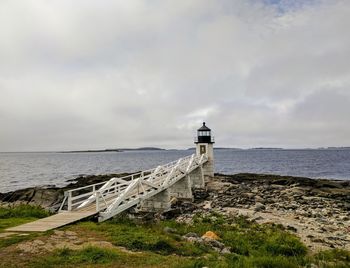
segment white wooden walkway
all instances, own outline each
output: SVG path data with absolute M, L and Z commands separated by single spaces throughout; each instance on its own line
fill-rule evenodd
M 120 178 L 113 178 L 108 181 L 74 189 L 65 192 L 65 197 L 58 214 L 29 223 L 7 229 L 7 231 L 39 232 L 54 229 L 80 220 L 87 217 L 98 214 L 100 221 L 104 221 L 141 202 L 158 194 L 167 189 L 196 169 L 201 168 L 208 160 L 205 154 L 198 156 L 192 155 L 158 167 L 153 169 L 134 174 Z

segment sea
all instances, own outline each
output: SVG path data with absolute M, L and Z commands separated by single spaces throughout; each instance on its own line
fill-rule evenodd
M 155 167 L 175 160 L 179 158 L 193 154 L 195 150 L 170 150 L 136 151 L 110 152 L 85 152 L 69 153 L 47 152 L 25 153 L 0 153 L 0 193 L 12 191 L 29 187 L 54 185 L 61 186 L 68 185 L 68 181 L 82 175 L 93 175 L 128 172 L 135 172 Z M 225 174 L 250 173 L 256 173 L 299 176 L 305 177 L 350 180 L 350 149 L 304 149 L 296 150 L 274 149 L 249 149 L 245 150 L 231 149 L 215 149 L 214 153 L 215 161 L 215 172 Z

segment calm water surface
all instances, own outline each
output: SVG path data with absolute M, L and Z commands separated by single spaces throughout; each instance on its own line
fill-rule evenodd
M 0 153 L 0 192 L 5 192 L 32 186 L 51 185 L 64 186 L 67 181 L 80 175 L 100 174 L 138 171 L 155 167 L 160 164 L 164 164 L 195 152 L 190 150 L 172 150 L 168 151 L 135 151 L 100 153 Z M 350 179 L 350 150 L 330 150 L 236 150 L 224 149 L 215 151 L 215 172 L 230 174 L 245 172 L 300 176 L 319 178 Z

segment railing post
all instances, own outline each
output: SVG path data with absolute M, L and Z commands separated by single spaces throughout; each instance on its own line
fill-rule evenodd
M 71 211 L 72 209 L 72 193 L 70 190 L 68 193 L 68 211 Z
M 64 195 L 64 199 L 58 211 L 59 212 L 61 212 L 63 208 L 64 204 L 67 199 L 67 196 L 65 191 Z
M 99 192 L 96 192 L 96 211 L 97 213 L 100 209 L 99 204 Z

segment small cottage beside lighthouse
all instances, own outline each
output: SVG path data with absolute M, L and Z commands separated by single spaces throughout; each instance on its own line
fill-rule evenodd
M 203 124 L 197 131 L 197 137 L 195 138 L 196 150 L 196 155 L 200 156 L 200 155 L 204 154 L 208 157 L 208 161 L 203 165 L 203 174 L 205 179 L 208 180 L 214 178 L 214 155 L 213 151 L 214 137 L 212 136 L 211 129 L 207 127 L 205 122 L 203 122 Z

